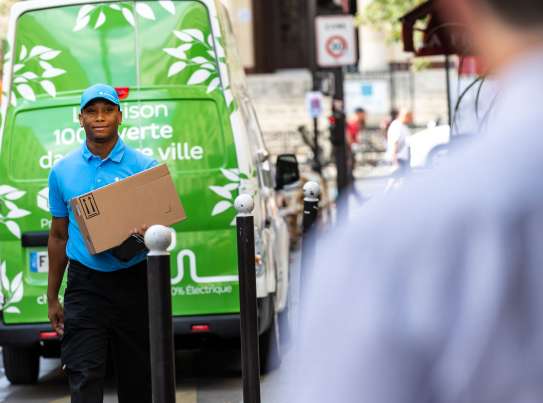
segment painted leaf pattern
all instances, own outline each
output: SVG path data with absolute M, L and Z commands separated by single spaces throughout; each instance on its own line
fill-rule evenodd
M 5 261 L 0 263 L 0 281 L 2 309 L 3 309 L 5 313 L 20 314 L 21 312 L 19 308 L 13 305 L 22 300 L 24 292 L 24 285 L 22 279 L 23 272 L 16 273 L 11 282 L 10 281 L 7 274 L 7 266 Z
M 9 232 L 17 238 L 21 238 L 21 231 L 19 225 L 14 220 L 25 217 L 31 214 L 29 211 L 19 208 L 15 202 L 17 200 L 23 197 L 27 193 L 8 185 L 0 185 L 0 205 L 3 205 L 4 209 L 2 210 L 9 210 L 5 216 L 0 216 L 0 224 L 5 225 Z
M 53 49 L 43 45 L 35 45 L 29 51 L 25 45 L 21 45 L 18 63 L 14 66 L 13 75 L 14 90 L 11 94 L 11 101 L 13 106 L 17 106 L 17 95 L 30 102 L 36 101 L 38 95 L 42 92 L 51 97 L 56 97 L 56 89 L 54 81 L 48 80 L 62 75 L 67 72 L 62 69 L 54 67 L 50 62 L 60 55 L 61 51 Z M 29 70 L 28 63 L 33 60 L 37 62 L 42 71 L 35 71 Z M 83 11 L 88 11 L 88 8 Z
M 224 212 L 225 211 L 232 207 L 232 203 L 228 201 L 221 201 L 217 203 L 214 208 L 211 215 L 214 216 Z

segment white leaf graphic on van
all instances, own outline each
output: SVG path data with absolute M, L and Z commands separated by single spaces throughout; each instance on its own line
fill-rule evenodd
M 8 231 L 17 238 L 21 239 L 21 231 L 19 225 L 14 220 L 25 217 L 31 214 L 31 212 L 27 210 L 19 208 L 14 201 L 19 199 L 24 196 L 26 192 L 17 189 L 8 185 L 0 185 L 0 224 L 5 225 Z
M 19 225 L 16 222 L 12 221 L 6 221 L 5 224 L 10 232 L 17 238 L 20 239 L 21 237 L 21 233 Z
M 34 73 L 29 71 L 24 73 L 23 72 L 22 77 L 23 77 L 27 80 L 33 80 L 37 78 L 38 76 Z
M 103 25 L 104 24 L 106 20 L 106 16 L 105 16 L 104 12 L 101 11 L 95 24 L 94 28 L 96 29 Z
M 200 42 L 204 42 L 204 36 L 203 32 L 197 29 L 186 29 L 180 32 L 189 36 L 192 37 Z
M 9 285 L 9 281 L 7 277 L 6 268 L 6 262 L 2 262 L 0 265 L 0 275 L 2 288 L 5 290 L 9 290 L 10 286 Z
M 202 57 L 194 57 L 196 58 L 192 58 L 191 61 L 193 63 L 202 65 L 203 64 L 208 63 L 208 60 L 206 58 Z
M 240 177 L 236 173 L 231 170 L 226 170 L 228 169 L 221 168 L 221 171 L 222 173 L 228 180 L 233 181 L 239 182 L 240 181 Z
M 20 61 L 25 59 L 27 55 L 27 48 L 23 45 L 21 49 L 20 55 L 19 58 Z
M 0 263 L 0 288 L 2 299 L 1 298 L 2 304 L 1 309 L 6 313 L 19 314 L 21 313 L 20 309 L 13 305 L 23 300 L 24 290 L 24 284 L 22 280 L 22 271 L 16 274 L 10 283 L 7 273 L 7 266 L 5 261 Z
M 29 57 L 32 58 L 34 57 L 50 51 L 53 50 L 45 46 L 43 46 L 37 45 L 39 46 L 34 46 L 31 51 Z
M 122 8 L 122 13 L 123 15 L 130 25 L 135 26 L 135 20 L 132 11 L 126 8 Z
M 207 91 L 207 93 L 211 93 L 212 92 L 218 87 L 220 83 L 220 79 L 217 77 L 213 79 L 209 85 Z
M 224 96 L 228 107 L 229 106 L 230 106 L 233 101 L 233 95 L 231 91 L 230 90 L 226 90 L 225 92 L 224 90 Z
M 22 209 L 15 209 L 17 210 L 12 210 L 8 213 L 7 218 L 13 219 L 18 218 L 24 217 L 30 214 L 30 212 L 26 210 Z
M 241 172 L 238 168 L 232 169 L 227 169 L 221 168 L 221 172 L 226 179 L 231 182 L 221 186 L 209 186 L 209 189 L 224 199 L 218 202 L 214 207 L 210 215 L 214 216 L 231 210 L 234 215 L 234 219 L 231 223 L 231 225 L 235 225 L 235 213 L 232 201 L 236 195 L 232 193 L 237 190 L 237 193 L 246 193 L 252 195 L 255 193 L 254 179 L 254 174 L 248 174 Z
M 85 5 L 80 8 L 77 18 L 75 26 L 73 30 L 76 32 L 81 30 L 87 26 L 89 24 L 91 15 L 90 15 L 92 11 L 97 7 L 93 5 Z
M 168 73 L 168 77 L 172 76 L 180 72 L 185 68 L 187 64 L 184 62 L 177 62 L 170 66 Z
M 78 20 L 73 30 L 76 32 L 81 30 L 87 26 L 90 20 L 90 16 L 87 15 L 80 20 Z
M 204 82 L 211 76 L 211 72 L 207 70 L 202 69 L 197 71 L 189 78 L 188 85 L 195 85 L 200 84 Z
M 16 200 L 22 197 L 25 193 L 24 191 L 19 191 L 15 189 L 7 194 L 6 194 L 5 198 L 9 200 Z
M 37 99 L 33 90 L 29 85 L 25 84 L 20 84 L 16 86 L 16 88 L 20 95 L 27 100 L 31 101 L 35 101 Z
M 10 290 L 13 294 L 19 287 L 20 289 L 22 278 L 22 272 L 16 275 L 13 280 L 10 287 Z
M 220 201 L 214 207 L 211 215 L 214 216 L 219 214 L 227 210 L 231 207 L 232 207 L 232 203 L 227 201 Z
M 232 194 L 226 187 L 214 186 L 210 186 L 209 188 L 218 195 L 230 200 L 233 198 Z M 237 184 L 236 187 L 237 189 Z
M 149 5 L 141 2 L 136 2 L 135 8 L 136 12 L 137 13 L 144 18 L 151 20 L 156 20 L 155 15 L 153 11 Z
M 91 13 L 96 7 L 95 5 L 90 5 L 86 4 L 88 5 L 83 5 L 80 9 L 77 16 L 77 20 L 79 20 L 85 17 Z
M 38 57 L 43 60 L 49 60 L 53 59 L 58 56 L 61 52 L 59 51 L 49 51 L 44 53 L 43 53 Z
M 212 29 L 214 33 L 207 36 L 200 29 L 192 28 L 172 31 L 173 35 L 182 42 L 182 46 L 187 45 L 194 46 L 180 52 L 180 48 L 167 48 L 162 50 L 175 58 L 187 63 L 186 67 L 174 74 L 175 69 L 170 66 L 168 69 L 168 78 L 173 77 L 178 73 L 188 69 L 192 70 L 190 74 L 183 74 L 181 79 L 188 80 L 179 84 L 194 85 L 207 85 L 207 93 L 210 94 L 217 90 L 223 90 L 224 101 L 230 113 L 234 112 L 236 108 L 233 97 L 231 92 L 228 92 L 230 88 L 229 72 L 226 66 L 226 56 L 220 36 L 220 28 L 218 25 L 217 16 L 213 14 L 215 8 L 214 4 L 205 3 L 208 4 L 212 13 L 211 17 Z M 199 52 L 191 58 L 191 52 Z
M 44 80 L 40 82 L 40 83 L 42 87 L 51 97 L 55 97 L 56 95 L 56 89 L 54 85 L 51 81 L 47 80 Z
M 159 4 L 167 11 L 173 15 L 175 15 L 176 11 L 174 3 L 172 0 L 159 0 Z
M 17 191 L 17 189 L 8 185 L 1 185 L 0 188 L 0 196 L 1 196 Z
M 186 59 L 186 54 L 185 52 L 190 49 L 192 45 L 188 44 L 189 45 L 185 44 L 180 46 L 176 48 L 167 48 L 163 49 L 166 53 L 178 59 Z
M 20 55 L 24 56 L 17 65 L 17 69 L 13 71 L 13 91 L 11 95 L 11 102 L 15 107 L 17 104 L 17 96 L 22 97 L 25 101 L 35 102 L 39 95 L 44 94 L 51 97 L 55 97 L 57 93 L 54 82 L 50 80 L 43 80 L 44 78 L 49 79 L 64 75 L 66 71 L 53 66 L 50 61 L 60 55 L 61 51 L 50 48 L 46 46 L 40 45 L 33 46 L 29 53 L 26 47 L 22 45 Z M 31 70 L 29 66 L 36 66 L 36 61 L 42 71 Z

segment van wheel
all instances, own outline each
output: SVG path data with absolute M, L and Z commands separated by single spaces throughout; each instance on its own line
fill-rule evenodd
M 274 315 L 271 326 L 259 337 L 259 348 L 260 370 L 261 374 L 266 374 L 280 367 L 282 358 L 281 355 L 281 345 L 277 315 Z
M 40 356 L 38 346 L 26 347 L 22 347 L 4 346 L 2 349 L 5 372 L 7 378 L 11 384 L 16 385 L 34 384 L 38 381 L 39 372 Z

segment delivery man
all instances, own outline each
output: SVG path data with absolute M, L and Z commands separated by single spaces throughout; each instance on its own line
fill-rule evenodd
M 126 146 L 118 136 L 118 128 L 122 121 L 121 105 L 115 89 L 107 85 L 97 84 L 85 90 L 81 98 L 79 120 L 86 133 L 86 142 L 78 149 L 66 156 L 53 167 L 49 177 L 49 199 L 52 222 L 48 243 L 49 263 L 48 288 L 48 316 L 55 331 L 62 337 L 61 360 L 69 379 L 72 403 L 97 403 L 103 401 L 103 389 L 108 351 L 112 353 L 117 375 L 119 403 L 151 402 L 148 313 L 145 253 L 139 254 L 128 262 L 121 262 L 109 252 L 91 255 L 87 249 L 69 202 L 72 198 L 134 174 L 156 165 L 156 161 Z M 68 280 L 64 298 L 64 309 L 59 300 L 59 290 L 66 266 L 68 269 Z M 142 234 L 146 227 L 134 231 Z

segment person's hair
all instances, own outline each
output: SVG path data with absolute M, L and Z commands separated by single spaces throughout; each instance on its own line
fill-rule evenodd
M 364 108 L 360 107 L 358 107 L 355 109 L 355 113 L 364 113 L 366 112 Z
M 530 28 L 541 26 L 543 28 L 543 0 L 478 0 L 485 3 L 499 14 L 503 19 L 512 24 L 518 26 L 524 26 Z

